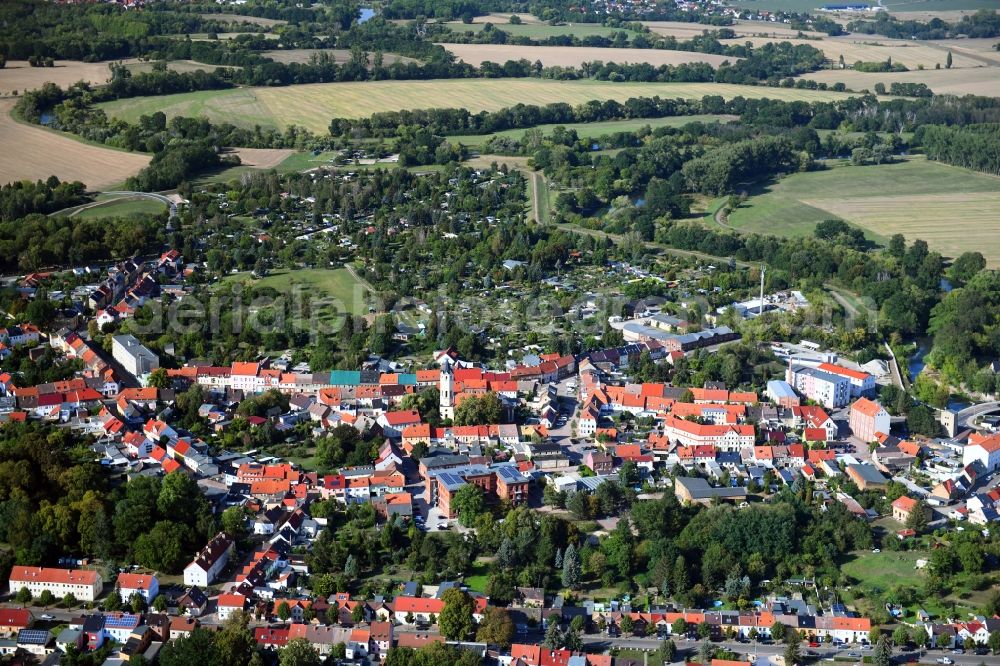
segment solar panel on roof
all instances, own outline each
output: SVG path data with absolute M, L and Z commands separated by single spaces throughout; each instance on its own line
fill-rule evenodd
M 34 644 L 43 645 L 47 643 L 49 636 L 49 632 L 46 630 L 40 630 L 24 629 L 18 632 L 18 643 L 27 644 Z

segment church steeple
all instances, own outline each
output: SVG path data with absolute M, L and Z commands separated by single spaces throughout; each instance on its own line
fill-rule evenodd
M 441 367 L 439 383 L 439 392 L 440 396 L 439 407 L 439 412 L 442 419 L 454 419 L 454 376 L 450 358 L 445 357 Z

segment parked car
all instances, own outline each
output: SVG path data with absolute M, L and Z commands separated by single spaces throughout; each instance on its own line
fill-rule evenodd
M 816 648 L 820 647 L 820 643 L 813 641 L 808 643 L 808 647 L 812 648 Z
M 936 659 L 936 663 L 945 665 L 947 666 L 953 664 L 953 662 L 951 659 L 946 657 Z

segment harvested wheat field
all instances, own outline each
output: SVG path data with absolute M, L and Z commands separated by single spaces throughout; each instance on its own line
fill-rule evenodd
M 715 67 L 725 62 L 732 62 L 736 59 L 725 56 L 686 51 L 626 48 L 586 48 L 582 47 L 501 45 L 483 44 L 440 44 L 466 63 L 478 66 L 487 61 L 501 64 L 509 60 L 525 59 L 532 62 L 539 61 L 545 66 L 577 67 L 585 62 L 648 63 L 655 66 L 694 63 L 707 63 Z
M 894 61 L 914 70 L 921 64 L 927 69 L 933 69 L 937 63 L 944 67 L 948 49 L 938 48 L 927 42 L 909 42 L 902 40 L 890 40 L 874 38 L 866 39 L 853 36 L 849 38 L 831 38 L 820 40 L 802 40 L 796 39 L 784 40 L 796 45 L 808 45 L 821 50 L 829 61 L 837 62 L 842 54 L 848 67 L 857 61 L 872 62 L 883 62 L 890 58 Z M 953 68 L 966 68 L 983 66 L 983 62 L 980 58 L 953 51 Z M 738 39 L 726 41 L 732 43 L 752 42 L 756 47 L 776 40 L 765 38 Z
M 936 94 L 1000 96 L 1000 68 L 980 67 L 960 70 L 952 69 L 913 71 L 893 73 L 867 73 L 848 70 L 826 70 L 807 74 L 802 77 L 831 85 L 841 82 L 854 91 L 873 90 L 876 83 L 883 83 L 888 90 L 892 82 L 913 83 L 924 83 Z
M 247 23 L 270 28 L 279 25 L 286 25 L 287 21 L 279 19 L 273 19 L 262 17 L 247 16 L 243 15 L 228 13 L 208 13 L 200 15 L 204 18 L 217 20 L 221 22 L 240 23 Z
M 990 267 L 1000 267 L 1000 245 L 996 242 L 1000 234 L 1000 220 L 995 213 L 1000 207 L 1000 191 L 988 192 L 869 197 L 803 200 L 805 204 L 831 212 L 851 222 L 886 237 L 899 233 L 910 239 L 923 239 L 934 249 L 949 257 L 956 257 L 967 251 L 978 251 L 983 253 Z M 913 214 L 914 209 L 920 211 L 919 217 Z
M 11 99 L 0 100 L 0 145 L 4 146 L 0 154 L 0 184 L 25 179 L 36 180 L 55 175 L 62 180 L 79 180 L 92 190 L 105 189 L 120 182 L 137 172 L 149 163 L 151 156 L 135 153 L 123 152 L 82 143 L 42 128 L 17 122 L 9 115 L 14 103 Z
M 542 24 L 546 23 L 534 15 L 527 13 L 519 13 L 515 12 L 509 13 L 502 13 L 497 12 L 474 17 L 472 21 L 473 24 L 480 24 L 491 23 L 501 28 L 504 24 L 509 24 L 509 20 L 512 15 L 518 16 L 524 25 L 535 24 Z
M 249 148 L 232 148 L 225 150 L 226 154 L 234 154 L 239 157 L 243 166 L 265 169 L 275 168 L 279 165 L 286 159 L 296 152 L 294 149 L 271 149 Z
M 81 80 L 94 84 L 105 84 L 110 77 L 109 63 L 105 62 L 90 63 L 77 61 L 56 61 L 54 67 L 32 67 L 25 61 L 8 61 L 5 67 L 0 70 L 0 96 L 10 96 L 13 91 L 22 91 L 36 89 L 49 82 L 65 88 Z M 120 61 L 126 64 L 138 62 L 134 60 Z
M 707 95 L 718 95 L 728 99 L 739 96 L 751 99 L 767 98 L 791 101 L 831 101 L 851 97 L 851 93 L 713 83 L 618 83 L 592 80 L 558 81 L 535 78 L 514 79 L 461 79 L 349 82 L 266 88 L 244 88 L 221 91 L 202 91 L 154 97 L 142 97 L 99 104 L 109 115 L 133 122 L 142 116 L 161 110 L 168 116 L 203 116 L 214 121 L 227 121 L 237 125 L 285 128 L 294 124 L 318 132 L 327 132 L 330 119 L 336 117 L 364 118 L 376 112 L 429 108 L 465 108 L 473 112 L 498 110 L 518 103 L 542 105 L 559 102 L 575 105 L 594 100 L 614 99 L 623 102 L 632 97 L 654 97 L 700 99 Z

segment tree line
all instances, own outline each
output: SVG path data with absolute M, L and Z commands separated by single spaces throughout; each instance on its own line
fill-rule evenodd
M 929 158 L 949 164 L 1000 176 L 1000 123 L 970 125 L 959 127 L 949 127 L 938 125 L 926 125 L 919 128 L 914 140 L 921 145 Z

